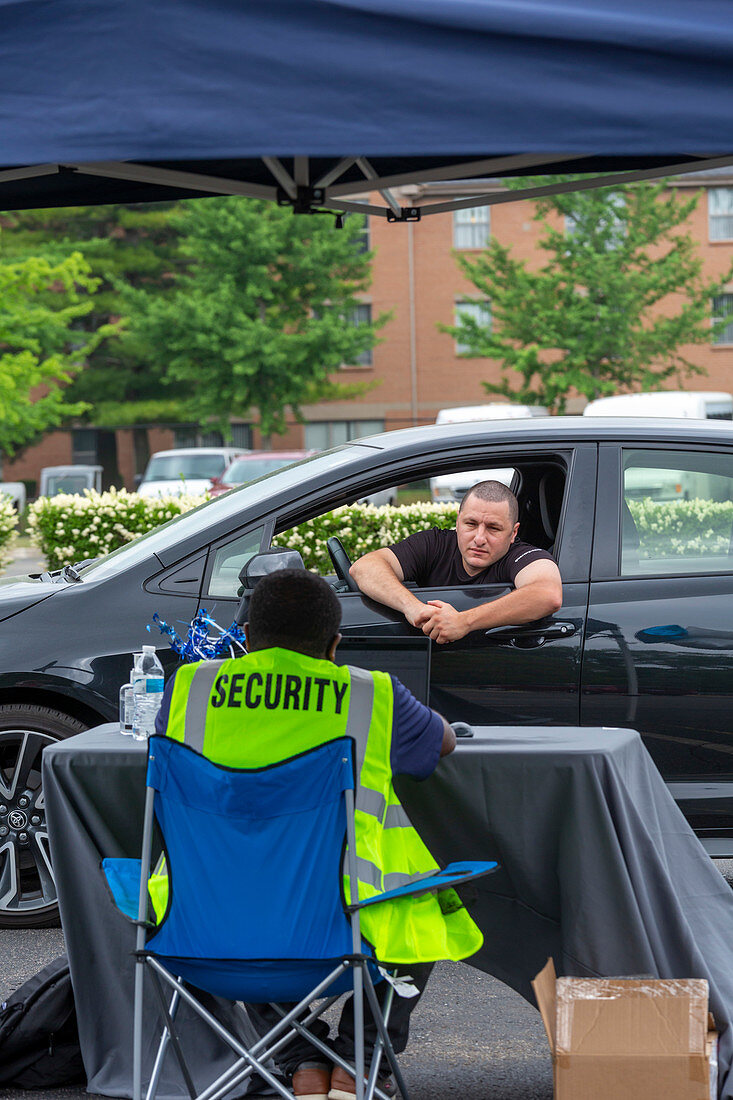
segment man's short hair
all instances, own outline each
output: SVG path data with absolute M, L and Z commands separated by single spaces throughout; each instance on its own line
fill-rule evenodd
M 325 657 L 334 638 L 338 632 L 341 620 L 341 609 L 339 601 L 330 585 L 320 577 L 305 570 L 287 569 L 274 572 L 262 578 L 255 587 L 250 601 L 248 619 L 248 634 L 251 649 L 262 649 L 276 646 L 293 650 L 318 658 Z
M 512 524 L 517 522 L 519 514 L 518 502 L 514 493 L 504 483 L 494 480 L 486 480 L 478 483 L 471 487 L 462 498 L 459 508 L 459 513 L 469 498 L 473 496 L 488 503 L 498 503 L 503 502 L 507 503 Z

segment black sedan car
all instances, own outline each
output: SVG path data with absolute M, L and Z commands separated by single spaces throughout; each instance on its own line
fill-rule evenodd
M 450 645 L 431 644 L 399 615 L 349 588 L 348 564 L 336 559 L 332 581 L 341 599 L 348 659 L 404 674 L 447 718 L 475 724 L 629 726 L 637 729 L 684 812 L 712 855 L 733 856 L 733 425 L 706 421 L 631 420 L 572 417 L 409 429 L 360 440 L 301 462 L 220 497 L 97 561 L 55 574 L 0 583 L 0 926 L 43 924 L 54 912 L 55 894 L 40 781 L 40 755 L 45 744 L 117 716 L 119 686 L 128 678 L 132 652 L 153 637 L 145 631 L 155 612 L 182 631 L 202 605 L 223 625 L 231 623 L 238 605 L 241 571 L 250 558 L 272 544 L 287 545 L 287 530 L 304 521 L 384 487 L 466 469 L 508 471 L 520 503 L 521 537 L 554 553 L 564 581 L 564 605 L 555 615 L 535 623 L 475 632 Z M 446 599 L 461 610 L 507 591 L 491 586 L 418 590 L 419 597 Z M 177 661 L 161 636 L 158 650 L 167 672 Z

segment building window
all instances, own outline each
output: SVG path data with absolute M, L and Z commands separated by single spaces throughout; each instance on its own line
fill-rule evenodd
M 458 327 L 463 319 L 474 321 L 479 326 L 490 331 L 491 327 L 491 312 L 488 303 L 469 301 L 456 302 L 455 308 L 454 323 Z M 466 355 L 472 353 L 472 348 L 461 340 L 459 335 L 455 343 L 455 349 L 456 355 Z
M 361 222 L 361 229 L 356 239 L 356 243 L 357 251 L 361 254 L 365 253 L 369 251 L 371 242 L 370 237 L 370 224 L 368 215 L 355 212 L 350 212 L 347 216 L 351 219 Z
M 73 429 L 72 434 L 72 464 L 97 465 L 97 429 Z
M 203 431 L 194 425 L 179 425 L 174 428 L 174 447 L 178 448 L 191 447 L 219 447 L 227 445 L 220 431 Z M 251 448 L 252 444 L 251 425 L 239 423 L 230 424 L 231 430 L 231 445 L 245 449 Z
M 733 239 L 733 187 L 716 187 L 708 189 L 708 206 L 709 240 L 728 240 Z
M 324 450 L 347 442 L 351 440 L 384 432 L 384 420 L 361 420 L 359 421 L 336 421 L 308 423 L 305 427 L 305 445 L 307 449 L 318 450 Z
M 565 214 L 564 223 L 566 237 L 584 234 L 588 238 L 599 232 L 603 233 L 608 232 L 607 249 L 614 249 L 621 246 L 626 235 L 626 224 L 627 218 L 625 196 L 621 193 L 610 193 L 607 200 L 607 212 L 600 219 L 596 218 L 595 208 L 580 217 Z M 592 222 L 588 221 L 589 215 L 593 218 Z
M 482 206 L 463 209 L 454 212 L 453 221 L 453 244 L 456 249 L 477 249 L 486 247 L 490 238 L 490 206 Z
M 371 304 L 365 303 L 358 303 L 347 315 L 347 320 L 349 324 L 356 327 L 366 324 L 371 324 L 372 318 L 372 309 Z M 354 366 L 373 366 L 373 348 L 368 348 L 355 357 L 353 361 L 347 365 Z
M 728 293 L 713 297 L 713 303 L 712 310 L 714 323 L 730 316 L 732 320 L 728 323 L 713 336 L 713 343 L 716 345 L 733 345 L 733 294 Z

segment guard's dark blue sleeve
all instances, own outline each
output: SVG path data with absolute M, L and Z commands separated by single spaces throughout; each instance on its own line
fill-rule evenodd
M 160 708 L 155 720 L 155 733 L 161 736 L 165 736 L 169 715 L 171 698 L 175 676 L 177 668 L 168 680 L 165 686 Z
M 416 779 L 425 779 L 434 771 L 439 761 L 443 735 L 443 724 L 439 715 L 417 700 L 407 688 L 395 677 L 391 675 L 394 699 L 391 757 L 392 772 L 396 775 L 407 775 Z

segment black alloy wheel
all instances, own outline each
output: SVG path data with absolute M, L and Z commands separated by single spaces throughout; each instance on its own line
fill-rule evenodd
M 51 861 L 41 774 L 41 755 L 46 746 L 83 731 L 85 724 L 53 708 L 28 705 L 2 705 L 0 709 L 0 928 L 35 928 L 52 926 L 58 923 L 57 891 Z

